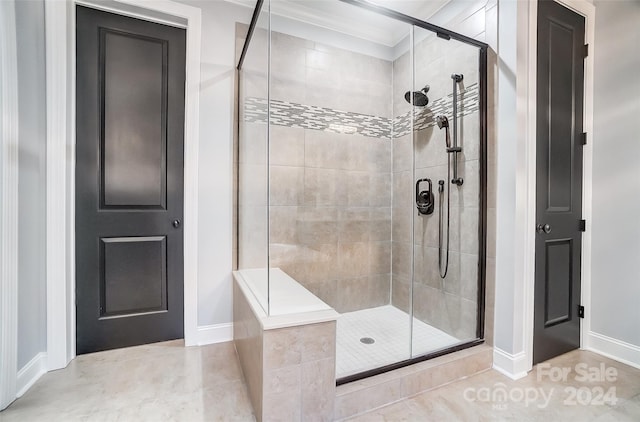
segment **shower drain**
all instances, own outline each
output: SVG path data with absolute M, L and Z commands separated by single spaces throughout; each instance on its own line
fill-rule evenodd
M 375 340 L 372 338 L 368 337 L 364 337 L 360 339 L 360 342 L 366 344 L 371 344 L 375 343 Z

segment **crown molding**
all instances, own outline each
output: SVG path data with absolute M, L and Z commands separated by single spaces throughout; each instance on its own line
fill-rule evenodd
M 274 15 L 291 19 L 358 38 L 373 42 L 384 46 L 393 48 L 408 35 L 408 25 L 399 21 L 383 28 L 381 24 L 387 18 L 381 15 L 372 22 L 367 22 L 361 16 L 368 16 L 369 12 L 364 13 L 356 8 L 345 3 L 335 2 L 341 7 L 352 7 L 354 13 L 335 13 L 327 9 L 317 7 L 311 2 L 303 2 L 292 0 L 278 0 L 270 4 L 270 11 Z M 398 6 L 404 4 L 404 7 L 393 7 L 393 4 L 386 4 L 382 1 L 378 1 L 377 4 L 390 7 L 403 13 L 425 20 L 431 17 L 451 0 L 436 0 L 427 2 L 415 2 L 411 1 L 395 2 Z M 228 2 L 250 8 L 255 8 L 255 0 L 224 0 Z M 359 22 L 355 26 L 354 22 Z

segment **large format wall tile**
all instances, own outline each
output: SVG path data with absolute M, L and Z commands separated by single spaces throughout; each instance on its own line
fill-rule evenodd
M 337 310 L 356 310 L 390 303 L 392 170 L 391 139 L 391 103 L 389 95 L 392 81 L 391 62 L 323 45 L 287 35 L 274 33 L 272 38 L 269 170 L 270 174 L 270 266 L 276 265 Z M 264 97 L 245 98 L 244 119 L 254 125 L 267 122 L 267 103 Z
M 274 421 L 300 421 L 304 420 L 333 421 L 335 395 L 336 321 L 332 321 L 266 330 L 253 312 L 245 293 L 234 275 L 234 342 L 257 420 L 261 422 Z
M 233 287 L 233 314 L 234 322 L 233 326 L 234 332 L 233 338 L 236 349 L 255 414 L 260 415 L 262 414 L 263 352 L 263 334 L 261 325 L 257 318 L 253 313 L 242 291 L 234 280 Z
M 264 369 L 265 370 L 263 416 L 264 421 L 278 420 L 297 421 L 309 418 L 322 421 L 332 421 L 335 393 L 335 344 L 336 322 L 328 322 L 264 331 Z
M 421 34 L 412 61 L 407 53 L 389 62 L 275 32 L 272 36 L 271 103 L 259 95 L 246 98 L 243 113 L 245 123 L 263 137 L 264 123 L 270 122 L 269 152 L 270 196 L 269 234 L 271 266 L 278 266 L 329 304 L 342 312 L 392 303 L 408 311 L 412 283 L 436 290 L 432 299 L 414 300 L 414 313 L 429 319 L 433 325 L 450 333 L 467 333 L 466 318 L 441 316 L 431 317 L 433 310 L 423 310 L 427 302 L 447 297 L 452 306 L 477 301 L 477 270 L 480 179 L 478 54 L 476 49 Z M 459 174 L 466 180 L 462 187 L 451 186 L 449 268 L 446 280 L 441 280 L 438 271 L 438 206 L 431 216 L 417 216 L 415 209 L 415 179 L 427 177 L 432 179 L 435 198 L 438 205 L 437 180 L 448 180 L 445 134 L 434 122 L 438 114 L 451 116 L 453 100 L 450 73 L 465 74 L 459 86 L 458 106 L 459 144 L 464 148 L 458 157 Z M 426 84 L 430 85 L 428 107 L 412 108 L 404 99 L 405 91 L 422 88 Z M 255 164 L 257 177 L 266 169 L 263 149 L 241 152 L 242 159 Z M 258 87 L 265 77 L 257 71 L 251 76 Z M 413 83 L 411 63 L 415 68 L 415 87 Z

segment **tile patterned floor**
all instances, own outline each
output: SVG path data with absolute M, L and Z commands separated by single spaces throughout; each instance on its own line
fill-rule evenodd
M 1 422 L 62 421 L 255 421 L 232 343 L 184 348 L 181 342 L 169 342 L 80 356 L 64 369 L 46 374 L 21 398 L 0 414 Z M 538 368 L 521 380 L 513 381 L 491 370 L 350 419 L 355 422 L 396 421 L 525 421 L 570 421 L 623 422 L 640 421 L 640 369 L 636 369 L 590 352 L 574 351 L 549 361 L 552 367 L 573 369 L 565 381 L 553 381 L 547 376 L 538 377 Z M 495 391 L 501 388 L 509 392 L 544 391 L 550 398 L 547 404 L 540 399 L 528 404 L 510 399 L 499 402 L 484 400 L 483 391 Z M 599 386 L 604 392 L 615 386 L 616 403 L 566 403 L 571 389 L 595 392 Z M 614 381 L 582 382 L 576 379 L 575 366 L 578 362 L 589 368 L 611 367 L 618 371 Z M 303 420 L 313 420 L 312 415 L 304 415 Z
M 233 344 L 225 343 L 200 347 L 183 347 L 183 341 L 174 341 L 78 356 L 67 368 L 45 374 L 26 394 L 0 413 L 0 422 L 62 421 L 253 421 L 254 417 Z
M 349 422 L 410 421 L 420 422 L 431 421 L 477 421 L 552 422 L 561 421 L 584 422 L 588 421 L 603 422 L 640 422 L 640 370 L 590 352 L 577 350 L 545 362 L 552 368 L 570 368 L 565 379 L 552 379 L 548 372 L 540 374 L 537 366 L 525 377 L 514 382 L 493 369 L 418 395 L 350 419 Z M 617 374 L 614 381 L 600 381 L 581 379 L 581 371 L 600 371 L 601 366 L 615 368 Z M 508 392 L 505 400 L 493 400 L 501 397 L 494 394 L 499 390 Z M 614 394 L 608 396 L 599 394 L 613 389 Z M 583 370 L 575 367 L 579 364 L 585 365 Z M 530 398 L 527 403 L 527 393 Z
M 414 318 L 412 327 L 410 327 L 410 318 L 408 314 L 397 308 L 389 305 L 341 314 L 337 322 L 336 367 L 336 373 L 338 378 L 405 360 L 411 357 L 410 350 L 413 346 L 414 357 L 456 344 L 459 340 L 436 328 Z M 376 341 L 372 344 L 365 344 L 359 340 L 364 337 L 369 337 Z

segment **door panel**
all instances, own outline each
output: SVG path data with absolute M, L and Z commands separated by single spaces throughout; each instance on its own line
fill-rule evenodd
M 185 30 L 77 6 L 76 240 L 77 354 L 179 338 L 183 337 L 183 236 L 182 232 L 185 52 Z
M 572 136 L 573 92 L 572 82 L 573 70 L 567 61 L 558 58 L 573 58 L 573 31 L 568 28 L 563 27 L 552 21 L 548 21 L 549 26 L 548 39 L 547 71 L 548 89 L 547 118 L 549 122 L 547 139 L 548 145 L 548 212 L 571 211 L 572 159 L 572 146 L 574 141 Z
M 167 312 L 167 277 L 165 269 L 167 265 L 166 244 L 166 236 L 156 236 L 154 237 L 102 238 L 102 246 L 101 265 L 104 269 L 101 279 L 101 318 L 118 315 L 151 312 Z
M 535 279 L 534 364 L 580 347 L 580 326 L 578 312 L 580 301 L 581 234 L 579 230 L 582 205 L 582 151 L 581 136 L 583 128 L 584 38 L 584 18 L 552 1 L 540 1 L 538 7 L 537 98 L 537 223 Z
M 101 151 L 103 163 L 103 206 L 123 206 L 127 208 L 135 208 L 139 206 L 153 206 L 164 209 L 166 202 L 166 91 L 168 75 L 166 71 L 168 47 L 166 40 L 142 38 L 135 34 L 122 33 L 101 29 L 100 66 L 104 103 L 104 145 Z
M 545 288 L 546 292 L 545 303 L 545 327 L 549 327 L 559 323 L 565 322 L 571 320 L 572 264 L 572 239 L 558 239 L 545 242 L 546 251 L 545 255 L 547 272 L 545 276 Z

